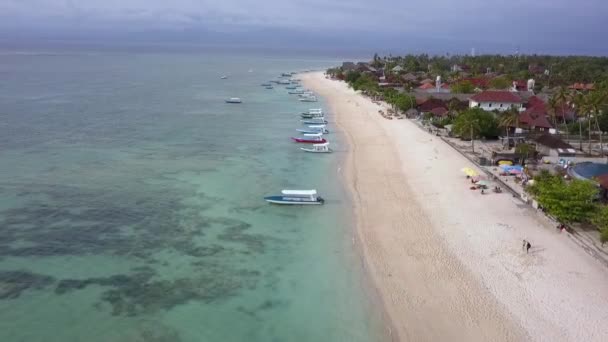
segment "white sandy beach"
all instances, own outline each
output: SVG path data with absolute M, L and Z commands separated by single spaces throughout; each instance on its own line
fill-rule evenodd
M 346 181 L 352 191 L 357 221 L 356 233 L 372 280 L 378 291 L 390 320 L 393 339 L 404 341 L 608 341 L 608 270 L 527 207 L 523 206 L 508 193 L 481 195 L 477 192 L 468 190 L 469 184 L 459 169 L 474 166 L 440 139 L 427 133 L 408 120 L 386 120 L 377 113 L 380 107 L 347 87 L 345 83 L 325 79 L 321 72 L 300 75 L 305 85 L 326 98 L 339 126 L 346 132 L 349 142 L 345 168 Z M 533 246 L 528 255 L 521 248 L 523 238 L 529 240 Z

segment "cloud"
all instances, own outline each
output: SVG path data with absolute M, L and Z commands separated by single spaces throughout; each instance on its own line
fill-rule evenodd
M 319 35 L 340 36 L 356 35 L 363 33 L 415 39 L 437 39 L 461 41 L 498 42 L 535 42 L 564 40 L 564 44 L 576 41 L 578 36 L 596 38 L 607 33 L 603 22 L 608 15 L 608 1 L 590 0 L 575 2 L 568 0 L 461 0 L 457 2 L 450 0 L 233 0 L 0 0 L 0 27 L 28 30 L 71 30 L 127 32 L 152 30 L 156 31 L 205 30 L 217 32 L 242 32 L 254 30 L 279 30 L 312 32 Z

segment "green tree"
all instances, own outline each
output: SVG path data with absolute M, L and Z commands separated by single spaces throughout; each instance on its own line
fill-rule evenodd
M 357 71 L 351 71 L 346 74 L 345 81 L 351 85 L 361 76 L 361 73 Z
M 579 150 L 581 151 L 583 150 L 582 146 L 583 136 L 582 119 L 584 119 L 588 114 L 589 109 L 589 105 L 587 101 L 587 97 L 582 93 L 578 93 L 574 95 L 572 100 L 575 108 L 578 119 L 579 133 Z
M 469 81 L 461 81 L 456 83 L 455 83 L 450 87 L 453 94 L 454 93 L 460 93 L 469 94 L 474 92 L 474 88 L 473 84 Z
M 491 88 L 498 89 L 507 89 L 511 87 L 511 81 L 506 77 L 502 76 L 500 77 L 496 77 L 491 80 L 490 79 L 490 84 Z
M 463 137 L 472 137 L 473 139 L 481 137 L 494 137 L 498 135 L 498 124 L 496 119 L 493 114 L 485 111 L 479 108 L 471 108 L 459 114 L 454 121 L 453 131 L 457 135 Z
M 557 175 L 550 175 L 544 173 L 535 178 L 535 184 L 529 187 L 529 191 L 536 196 L 536 200 L 547 210 L 547 212 L 555 217 L 561 222 L 584 222 L 590 220 L 596 207 L 594 201 L 598 192 L 597 187 L 591 182 L 583 180 L 574 180 L 567 182 L 561 177 Z
M 596 212 L 594 216 L 592 217 L 591 222 L 599 229 L 600 233 L 600 240 L 603 246 L 608 240 L 608 206 L 601 206 Z
M 536 150 L 533 145 L 524 143 L 520 144 L 518 144 L 515 149 L 515 153 L 519 154 L 521 156 L 524 164 L 528 158 L 532 155 L 536 153 Z
M 510 146 L 509 136 L 509 132 L 511 127 L 519 127 L 519 114 L 516 108 L 511 108 L 500 115 L 498 119 L 498 123 L 499 127 L 503 127 L 505 129 L 507 137 L 507 146 Z

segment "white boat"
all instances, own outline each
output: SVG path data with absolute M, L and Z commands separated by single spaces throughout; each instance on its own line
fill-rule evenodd
M 291 83 L 287 80 L 279 80 L 278 79 L 277 84 L 285 85 L 289 85 Z
M 317 98 L 314 96 L 306 96 L 308 97 L 303 97 L 299 99 L 299 101 L 304 102 L 317 102 Z
M 303 94 L 303 91 L 301 90 L 296 89 L 294 90 L 290 90 L 289 89 L 288 94 L 295 94 L 299 95 Z
M 313 144 L 311 148 L 306 148 L 302 147 L 301 150 L 312 153 L 330 153 L 333 151 L 328 147 L 329 145 L 329 143 L 327 141 L 326 143 L 320 144 Z
M 295 205 L 319 205 L 324 204 L 324 200 L 322 197 L 318 196 L 316 190 L 282 190 L 281 195 L 269 196 L 263 198 L 268 202 L 276 204 Z
M 225 100 L 226 103 L 230 103 L 237 104 L 242 103 L 242 100 L 240 98 L 235 97 Z
M 225 75 L 224 75 L 219 78 L 223 79 L 227 79 L 229 77 Z

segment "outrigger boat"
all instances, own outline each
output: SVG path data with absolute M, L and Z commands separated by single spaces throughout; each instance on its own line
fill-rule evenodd
M 267 83 L 262 83 L 261 86 L 268 87 L 268 86 L 272 86 L 273 85 L 269 82 Z
M 271 86 L 266 86 L 265 89 L 274 89 L 274 87 L 270 85 Z
M 288 94 L 299 94 L 297 95 L 303 94 L 303 90 L 296 89 L 294 90 L 288 91 Z
M 310 95 L 306 97 L 304 97 L 299 99 L 299 101 L 304 102 L 317 102 L 317 98 L 314 96 L 310 96 Z
M 318 196 L 316 190 L 282 190 L 281 195 L 269 196 L 263 198 L 268 202 L 274 204 L 297 205 L 319 205 L 324 204 L 324 200 L 322 197 Z
M 226 103 L 237 104 L 242 103 L 242 100 L 239 98 L 234 97 L 226 100 L 225 101 Z
M 323 117 L 317 117 L 319 118 L 305 119 L 304 119 L 300 121 L 304 124 L 317 125 L 321 125 L 326 124 L 329 122 Z
M 289 85 L 291 86 L 286 86 L 285 89 L 292 90 L 294 90 L 298 88 L 298 86 L 294 85 Z
M 328 134 L 329 132 L 325 127 L 327 126 L 323 125 L 310 125 L 308 129 L 296 129 L 296 131 L 306 134 L 310 134 L 319 133 Z
M 306 148 L 302 147 L 301 150 L 312 153 L 330 153 L 333 151 L 328 147 L 329 145 L 329 143 L 327 141 L 326 143 L 320 144 L 314 144 L 313 143 L 312 148 Z
M 321 112 L 317 112 L 319 113 L 304 113 L 300 114 L 301 118 L 303 119 L 307 119 L 320 118 L 324 117 L 324 114 Z
M 328 141 L 322 137 L 323 133 L 305 133 L 303 138 L 292 137 L 292 140 L 299 143 L 310 143 L 314 144 L 325 143 Z

